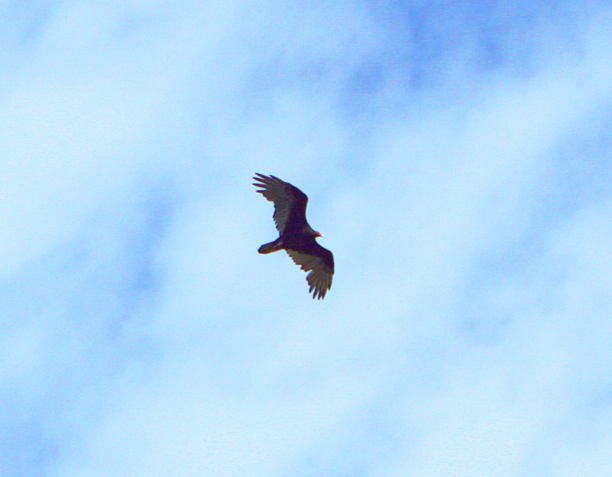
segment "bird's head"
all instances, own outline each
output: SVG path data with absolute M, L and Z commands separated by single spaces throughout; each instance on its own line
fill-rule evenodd
M 324 236 L 320 233 L 316 231 L 309 226 L 304 227 L 304 231 L 305 235 L 311 236 L 311 237 L 315 238 L 319 237 L 323 237 Z

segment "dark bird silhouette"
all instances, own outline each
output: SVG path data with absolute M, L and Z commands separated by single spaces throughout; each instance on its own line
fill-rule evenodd
M 257 192 L 262 194 L 268 200 L 274 203 L 274 211 L 273 218 L 279 233 L 279 238 L 260 247 L 258 251 L 262 254 L 266 254 L 284 249 L 294 262 L 303 270 L 308 272 L 307 279 L 310 288 L 309 292 L 313 292 L 313 298 L 322 299 L 331 287 L 334 270 L 334 261 L 332 253 L 318 244 L 315 238 L 323 236 L 311 228 L 306 219 L 305 213 L 308 197 L 296 187 L 273 176 L 266 176 L 256 172 L 254 186 L 258 187 Z

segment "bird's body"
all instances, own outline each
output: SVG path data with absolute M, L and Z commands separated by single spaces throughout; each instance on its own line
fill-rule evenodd
M 259 188 L 258 192 L 262 194 L 267 200 L 274 202 L 275 210 L 273 217 L 280 237 L 272 242 L 263 245 L 258 249 L 259 253 L 265 254 L 284 249 L 296 264 L 306 271 L 310 272 L 307 277 L 311 293 L 314 289 L 313 298 L 323 298 L 331 286 L 334 269 L 334 261 L 332 253 L 317 243 L 316 238 L 322 235 L 311 228 L 306 219 L 305 212 L 308 199 L 306 195 L 296 187 L 273 176 L 267 176 L 257 173 L 253 180 L 257 181 L 253 185 Z

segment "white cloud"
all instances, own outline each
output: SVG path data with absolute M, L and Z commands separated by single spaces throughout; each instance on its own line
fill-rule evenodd
M 7 412 L 1 412 L 0 457 L 12 475 L 457 475 L 605 475 L 610 418 L 609 320 L 610 192 L 590 193 L 592 177 L 605 184 L 611 142 L 607 109 L 611 96 L 605 11 L 593 2 L 591 15 L 568 17 L 521 3 L 505 15 L 458 1 L 441 19 L 441 4 L 412 5 L 401 11 L 385 3 L 369 6 L 351 2 L 290 5 L 273 2 L 183 4 L 135 1 L 118 5 L 64 3 L 49 9 L 25 48 L 7 54 L 1 96 L 0 223 L 1 394 Z M 327 236 L 320 242 L 334 251 L 337 267 L 333 288 L 323 302 L 310 299 L 304 274 L 283 254 L 258 256 L 256 247 L 274 237 L 271 205 L 256 195 L 249 182 L 253 172 L 272 173 L 303 188 L 310 196 L 309 221 Z M 22 54 L 18 65 L 7 59 Z

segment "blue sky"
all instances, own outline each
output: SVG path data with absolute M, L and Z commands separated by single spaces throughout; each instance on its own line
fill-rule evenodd
M 0 473 L 13 476 L 364 476 L 579 476 L 612 474 L 612 304 L 612 192 L 612 61 L 610 57 L 612 9 L 605 2 L 343 1 L 78 2 L 48 1 L 0 3 L 0 440 Z M 334 285 L 323 301 L 311 300 L 304 275 L 284 253 L 260 256 L 256 248 L 275 237 L 271 205 L 254 192 L 252 173 L 273 174 L 303 189 L 310 197 L 308 218 L 336 259 Z

